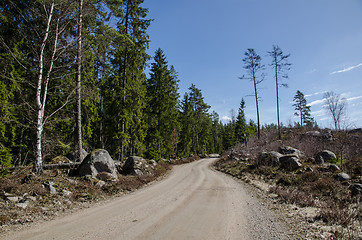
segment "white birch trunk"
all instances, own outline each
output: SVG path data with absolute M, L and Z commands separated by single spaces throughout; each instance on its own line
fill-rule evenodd
M 48 72 L 46 80 L 44 86 L 43 90 L 44 66 L 44 52 L 49 33 L 54 7 L 54 2 L 52 2 L 48 16 L 47 23 L 46 31 L 43 39 L 39 55 L 39 68 L 37 85 L 36 96 L 37 115 L 36 134 L 36 142 L 35 155 L 36 159 L 35 160 L 34 169 L 35 173 L 39 174 L 43 171 L 42 148 L 42 135 L 44 124 L 44 117 L 47 89 L 49 78 L 50 72 Z M 52 63 L 49 70 L 51 71 Z M 43 97 L 42 94 L 42 89 L 43 91 Z M 56 51 L 56 48 L 53 50 Z

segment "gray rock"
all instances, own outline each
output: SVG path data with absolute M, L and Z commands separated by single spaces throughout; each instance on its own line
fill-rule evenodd
M 76 154 L 74 153 L 68 153 L 66 156 L 70 161 L 75 162 L 76 160 Z M 86 158 L 88 154 L 86 150 L 82 149 L 81 155 L 81 159 L 80 163 L 81 162 Z
M 339 173 L 336 178 L 337 178 L 337 180 L 341 181 L 345 181 L 350 180 L 350 176 L 348 174 L 344 173 Z
M 8 196 L 7 195 L 6 200 L 13 202 L 18 202 L 21 198 L 17 196 Z
M 56 188 L 53 186 L 55 184 L 52 182 L 45 182 L 47 183 L 43 183 L 43 187 L 45 187 L 50 193 L 51 194 L 56 194 L 57 192 Z
M 269 151 L 271 152 L 261 152 L 259 155 L 258 160 L 258 164 L 262 165 L 273 166 L 278 166 L 279 164 L 279 160 L 283 155 L 279 153 L 274 151 Z
M 300 168 L 302 165 L 299 161 L 299 159 L 297 155 L 292 154 L 290 155 L 286 155 L 282 157 L 279 158 L 280 163 L 280 167 L 289 171 L 294 171 Z
M 323 164 L 325 162 L 330 162 L 336 160 L 336 155 L 332 152 L 328 150 L 324 150 L 316 154 L 315 159 L 315 163 L 318 164 Z
M 305 156 L 305 154 L 301 151 L 295 148 L 288 146 L 282 146 L 281 148 L 280 146 L 279 152 L 284 155 L 288 155 L 292 154 L 297 155 L 298 158 L 301 158 Z
M 28 196 L 24 197 L 25 199 L 33 201 L 33 202 L 37 200 L 35 196 L 31 196 L 27 195 Z
M 130 156 L 126 161 L 123 167 L 122 166 L 123 173 L 127 174 L 136 175 L 142 175 L 151 173 L 152 169 L 152 167 L 148 164 L 146 160 L 141 157 L 135 156 Z
M 316 131 L 309 131 L 305 133 L 306 136 L 321 137 L 324 135 L 320 133 L 322 132 Z
M 96 178 L 98 174 L 103 172 L 110 173 L 114 179 L 118 179 L 116 165 L 115 167 L 115 163 L 107 151 L 103 149 L 99 149 L 92 152 L 84 159 L 79 167 L 79 175 L 82 176 L 91 175 L 92 178 Z

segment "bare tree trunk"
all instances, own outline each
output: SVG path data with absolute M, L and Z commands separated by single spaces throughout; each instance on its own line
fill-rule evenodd
M 254 87 L 255 97 L 256 103 L 257 119 L 257 127 L 258 129 L 257 128 L 258 140 L 260 137 L 260 126 L 259 109 L 258 102 L 257 87 L 256 78 L 254 70 L 253 71 L 253 75 Z
M 81 113 L 81 82 L 82 50 L 82 16 L 83 0 L 79 0 L 79 9 L 78 30 L 77 52 L 77 72 L 76 93 L 76 146 L 76 157 L 77 161 L 81 162 L 82 144 L 82 134 Z
M 275 71 L 276 85 L 276 89 L 277 111 L 277 116 L 278 132 L 278 138 L 280 141 L 281 137 L 280 123 L 279 112 L 279 89 L 278 76 L 278 72 L 277 68 L 278 68 L 277 64 L 277 60 L 276 55 L 274 60 L 276 64 L 275 65 Z
M 52 69 L 52 63 L 48 72 L 46 80 L 43 89 L 44 67 L 44 53 L 49 33 L 54 7 L 54 0 L 51 5 L 49 14 L 48 15 L 46 31 L 43 39 L 40 51 L 39 58 L 39 68 L 37 85 L 36 96 L 37 115 L 36 134 L 35 162 L 33 171 L 38 174 L 41 174 L 43 170 L 42 149 L 42 136 L 44 124 L 44 115 L 46 99 L 49 76 Z M 56 41 L 55 43 L 53 57 L 56 51 Z M 43 90 L 43 96 L 41 95 Z M 54 56 L 52 60 L 54 60 Z

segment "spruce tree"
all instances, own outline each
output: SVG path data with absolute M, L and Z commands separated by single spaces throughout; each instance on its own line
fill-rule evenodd
M 119 14 L 122 14 L 117 27 L 118 31 L 114 44 L 115 55 L 112 60 L 113 68 L 113 73 L 106 81 L 103 85 L 104 100 L 102 98 L 104 109 L 104 115 L 105 134 L 108 140 L 106 146 L 114 157 L 118 159 L 124 159 L 126 154 L 142 154 L 144 147 L 144 141 L 146 126 L 144 121 L 145 95 L 146 94 L 145 85 L 146 77 L 144 73 L 146 62 L 149 58 L 146 52 L 148 45 L 148 36 L 146 31 L 151 22 L 147 18 L 147 9 L 141 7 L 143 0 L 126 0 L 120 7 Z
M 175 142 L 173 138 L 178 130 L 178 96 L 179 98 L 178 89 L 178 82 L 177 75 L 172 67 L 168 68 L 168 63 L 162 49 L 157 49 L 154 58 L 150 72 L 150 76 L 146 83 L 147 91 L 147 117 L 148 129 L 146 139 L 148 156 L 152 158 L 159 159 L 162 157 L 169 157 L 171 154 L 171 150 L 174 146 Z
M 247 125 L 245 117 L 245 112 L 244 114 L 245 108 L 245 103 L 244 99 L 242 99 L 240 105 L 238 112 L 238 113 L 235 124 L 235 132 L 236 138 L 238 142 L 245 142 L 246 140 L 247 129 Z

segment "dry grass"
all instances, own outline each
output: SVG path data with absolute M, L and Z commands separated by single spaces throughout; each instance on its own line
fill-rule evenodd
M 362 208 L 359 201 L 362 196 L 352 197 L 350 192 L 349 185 L 353 183 L 362 183 L 362 132 L 332 132 L 332 138 L 320 136 L 312 136 L 305 133 L 309 130 L 303 129 L 283 129 L 282 134 L 282 139 L 278 141 L 276 131 L 272 130 L 263 133 L 261 139 L 253 138 L 249 139 L 247 147 L 243 145 L 239 145 L 225 153 L 220 161 L 214 165 L 219 170 L 242 179 L 246 172 L 250 175 L 268 182 L 274 185 L 270 190 L 270 192 L 277 194 L 282 202 L 296 205 L 300 207 L 316 207 L 320 209 L 319 213 L 315 220 L 320 220 L 329 225 L 337 225 L 341 226 L 341 230 L 336 230 L 333 235 L 335 239 L 355 239 L 357 235 L 361 238 L 362 231 L 361 227 L 362 217 Z M 271 166 L 263 166 L 259 164 L 258 159 L 259 153 L 263 151 L 278 151 L 281 146 L 289 146 L 298 149 L 304 153 L 304 157 L 300 159 L 303 165 L 302 169 L 295 172 L 290 172 Z M 338 156 L 335 162 L 340 168 L 344 172 L 351 176 L 351 180 L 344 182 L 337 181 L 335 177 L 337 173 L 330 171 L 321 172 L 317 170 L 324 167 L 313 165 L 313 157 L 322 150 L 329 150 L 333 152 Z M 234 156 L 241 156 L 242 159 L 248 159 L 248 161 L 237 161 Z M 323 134 L 328 135 L 327 131 L 319 130 Z M 306 171 L 307 168 L 315 170 L 312 172 Z M 314 131 L 317 129 L 309 129 Z

